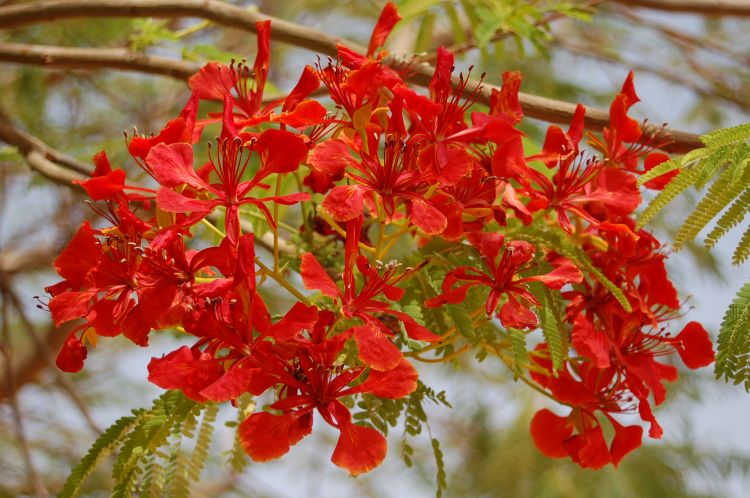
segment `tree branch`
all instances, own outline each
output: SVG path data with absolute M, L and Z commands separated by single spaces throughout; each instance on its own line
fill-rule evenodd
M 0 140 L 19 149 L 30 168 L 53 182 L 66 186 L 72 186 L 72 181 L 85 179 L 92 168 L 79 161 L 61 153 L 51 148 L 37 138 L 17 129 L 0 119 Z
M 185 80 L 195 73 L 200 69 L 200 65 L 191 62 L 156 56 L 152 56 L 123 49 L 73 48 L 39 45 L 31 45 L 11 43 L 0 43 L 0 62 L 40 65 L 50 68 L 89 69 L 99 69 L 108 68 L 140 72 L 171 77 L 176 79 Z
M 341 43 L 363 54 L 367 49 L 347 40 L 330 36 L 325 33 L 217 0 L 49 0 L 0 7 L 0 28 L 5 28 L 61 19 L 80 17 L 191 17 L 204 18 L 225 26 L 255 33 L 255 21 L 271 19 L 272 23 L 272 35 L 274 39 L 332 56 L 337 54 L 336 44 Z M 558 123 L 566 123 L 572 118 L 575 108 L 575 104 L 524 93 L 520 93 L 519 98 L 526 115 L 532 118 Z M 429 84 L 434 69 L 431 65 L 416 65 L 411 58 L 388 56 L 383 62 L 392 66 L 410 70 L 409 80 L 421 85 Z M 673 142 L 665 150 L 682 153 L 703 146 L 697 135 L 677 130 L 664 129 Z M 610 123 L 607 111 L 588 107 L 585 124 L 588 129 L 600 130 Z M 488 104 L 493 86 L 485 85 L 479 95 L 479 101 Z M 661 127 L 650 126 L 645 130 L 647 134 L 659 131 Z M 472 92 L 477 82 L 470 82 L 466 87 L 468 92 Z M 459 84 L 456 76 L 454 85 Z
M 643 7 L 657 10 L 719 16 L 750 16 L 750 3 L 746 0 L 613 0 L 616 2 L 624 4 L 630 7 Z

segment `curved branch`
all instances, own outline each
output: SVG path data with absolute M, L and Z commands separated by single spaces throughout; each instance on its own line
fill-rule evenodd
M 0 7 L 0 28 L 8 28 L 62 19 L 84 17 L 90 18 L 113 17 L 188 17 L 203 18 L 224 26 L 254 32 L 257 21 L 271 20 L 275 39 L 332 56 L 337 55 L 336 44 L 340 42 L 345 43 L 353 49 L 364 53 L 367 49 L 358 45 L 297 24 L 217 0 L 49 0 Z
M 48 0 L 0 7 L 0 28 L 12 27 L 59 19 L 79 17 L 197 17 L 211 20 L 225 26 L 255 32 L 255 21 L 272 20 L 272 34 L 275 39 L 333 56 L 337 53 L 336 44 L 341 43 L 363 54 L 367 49 L 347 40 L 330 36 L 325 33 L 217 0 Z M 521 93 L 519 99 L 526 115 L 532 118 L 559 123 L 569 122 L 575 110 L 575 104 L 529 94 Z M 411 58 L 389 56 L 383 60 L 386 64 L 412 72 L 408 79 L 423 86 L 428 84 L 435 68 L 425 64 L 415 65 Z M 673 152 L 685 152 L 703 146 L 697 135 L 677 130 L 664 129 L 662 133 L 668 134 L 672 143 L 663 149 Z M 594 108 L 587 108 L 585 124 L 588 129 L 599 130 L 609 125 L 609 117 L 606 111 Z M 492 85 L 485 85 L 479 95 L 479 101 L 489 103 Z M 660 131 L 661 127 L 648 126 L 645 130 L 647 134 Z M 478 82 L 470 82 L 466 87 L 466 92 L 472 92 Z M 459 81 L 457 76 L 453 83 L 456 87 Z
M 33 45 L 10 43 L 0 43 L 0 62 L 9 62 L 25 64 L 41 65 L 50 68 L 85 69 L 98 69 L 109 68 L 167 76 L 184 81 L 200 69 L 200 65 L 195 63 L 156 56 L 152 56 L 123 49 L 73 48 L 39 45 Z
M 746 0 L 615 0 L 616 2 L 624 4 L 628 6 L 643 7 L 657 10 L 719 16 L 719 15 L 736 16 L 750 16 L 750 3 Z
M 78 160 L 60 152 L 50 147 L 37 138 L 13 127 L 4 120 L 0 118 L 0 141 L 17 147 L 33 168 L 54 181 L 68 182 L 86 177 L 92 168 L 88 165 Z

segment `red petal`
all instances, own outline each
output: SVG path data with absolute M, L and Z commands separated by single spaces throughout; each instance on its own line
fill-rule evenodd
M 49 303 L 49 307 L 53 320 L 57 326 L 65 322 L 85 316 L 89 310 L 89 304 L 96 293 L 96 289 L 85 291 L 65 291 L 53 297 Z
M 259 368 L 232 368 L 218 379 L 200 391 L 200 395 L 211 401 L 221 402 L 235 399 L 247 391 L 257 395 L 261 394 L 265 389 L 259 392 L 258 385 L 268 385 L 268 375 Z M 275 377 L 271 382 L 275 382 Z M 267 382 L 259 382 L 262 380 Z
M 563 444 L 573 434 L 573 424 L 568 422 L 567 418 L 558 416 L 549 410 L 543 409 L 536 413 L 532 419 L 531 424 L 531 436 L 536 446 L 544 455 L 554 458 L 559 458 L 567 456 L 568 452 Z
M 294 339 L 300 333 L 304 330 L 311 332 L 318 318 L 318 308 L 313 305 L 309 306 L 297 301 L 282 319 L 271 327 L 269 334 L 278 341 L 286 341 Z
M 497 256 L 504 243 L 504 237 L 502 234 L 495 232 L 472 232 L 467 235 L 467 239 L 471 244 L 486 260 L 489 264 L 494 264 Z
M 642 132 L 638 121 L 632 118 L 627 115 L 628 109 L 633 104 L 629 102 L 629 97 L 625 94 L 621 93 L 616 96 L 610 107 L 610 121 L 611 129 L 617 133 L 617 138 L 624 142 L 635 142 L 640 139 Z
M 319 290 L 325 295 L 335 299 L 340 298 L 341 294 L 337 286 L 313 254 L 308 252 L 304 254 L 301 259 L 301 267 L 300 272 L 303 284 L 307 290 Z
M 382 398 L 396 399 L 404 397 L 415 391 L 417 386 L 418 373 L 415 369 L 406 359 L 402 359 L 394 368 L 383 372 L 371 369 L 367 380 L 355 388 L 352 392 L 370 393 Z
M 320 80 L 315 69 L 312 66 L 306 65 L 297 83 L 285 99 L 283 104 L 282 111 L 288 111 L 294 109 L 309 95 L 320 86 Z
M 207 184 L 197 174 L 193 168 L 193 152 L 191 144 L 181 143 L 173 144 L 159 144 L 152 148 L 148 155 L 146 160 L 153 172 L 156 180 L 164 187 L 174 187 L 185 184 L 201 189 L 207 188 Z
M 551 272 L 547 274 L 530 277 L 524 280 L 531 281 L 537 281 L 541 282 L 551 289 L 559 290 L 565 285 L 571 283 L 580 283 L 583 279 L 583 274 L 573 263 L 567 260 Z
M 620 93 L 625 95 L 628 108 L 641 100 L 637 95 L 635 91 L 633 80 L 634 80 L 634 72 L 630 71 L 623 85 Z
M 566 441 L 564 445 L 566 449 L 574 461 L 584 468 L 600 469 L 611 462 L 611 456 L 605 440 L 600 426 L 596 425 L 580 435 L 575 436 Z
M 90 198 L 95 201 L 108 199 L 112 199 L 119 193 L 123 191 L 125 184 L 125 179 L 126 175 L 123 169 L 117 169 L 102 175 L 97 175 L 95 170 L 93 177 L 85 181 L 75 180 L 72 183 L 80 185 L 87 193 Z
M 715 355 L 710 338 L 707 332 L 700 323 L 693 321 L 686 325 L 682 331 L 674 338 L 673 343 L 678 353 L 685 364 L 688 368 L 695 369 L 709 365 L 715 360 Z
M 186 124 L 183 118 L 179 117 L 167 123 L 158 135 L 150 138 L 134 137 L 128 145 L 128 149 L 131 155 L 137 158 L 145 159 L 153 147 L 162 143 L 170 144 L 178 142 L 184 141 L 186 129 Z
M 440 210 L 424 199 L 415 197 L 410 199 L 410 221 L 416 226 L 429 235 L 434 235 L 442 233 L 447 228 L 447 219 Z
M 507 302 L 502 306 L 499 314 L 500 320 L 504 326 L 521 329 L 534 328 L 538 325 L 538 318 L 532 311 L 521 304 L 513 295 L 509 294 Z
M 291 445 L 297 442 L 305 434 L 299 435 L 303 432 L 295 427 L 294 436 L 290 435 L 290 430 L 297 417 L 293 414 L 277 416 L 264 412 L 253 414 L 240 424 L 239 429 L 240 441 L 245 451 L 254 461 L 263 462 L 279 458 L 288 452 Z M 310 431 L 311 429 L 312 419 L 310 419 Z
M 55 260 L 54 265 L 59 275 L 68 281 L 72 288 L 77 288 L 81 286 L 86 275 L 98 264 L 101 257 L 101 249 L 88 220 L 84 221 L 79 229 L 66 247 Z
M 161 188 L 157 194 L 157 204 L 163 211 L 179 213 L 196 212 L 210 212 L 213 207 L 218 204 L 216 201 L 190 198 L 184 196 L 168 188 Z
M 267 76 L 270 59 L 271 20 L 256 21 L 257 52 L 253 67 L 256 84 L 255 92 L 262 92 Z
M 647 399 L 639 399 L 639 413 L 642 420 L 650 423 L 649 437 L 655 439 L 660 439 L 663 435 L 663 429 L 658 423 L 654 415 L 650 405 Z
M 353 477 L 369 471 L 380 465 L 386 456 L 387 450 L 387 441 L 377 430 L 339 421 L 340 436 L 331 459 L 334 464 L 348 470 Z
M 597 368 L 603 369 L 610 367 L 609 348 L 609 342 L 605 333 L 595 329 L 592 323 L 591 323 L 582 312 L 575 319 L 572 332 L 572 345 L 581 355 L 593 360 Z
M 663 174 L 644 183 L 644 186 L 651 189 L 658 190 L 662 190 L 680 171 L 679 167 L 675 169 Z M 659 152 L 652 152 L 645 157 L 644 164 L 644 173 L 649 171 L 658 165 L 667 161 L 671 158 L 666 154 Z
M 612 441 L 610 448 L 611 460 L 616 468 L 624 456 L 641 446 L 643 431 L 642 427 L 637 425 L 624 427 L 610 417 L 608 417 L 615 430 L 615 436 Z
M 362 215 L 364 209 L 363 192 L 361 188 L 355 185 L 342 185 L 333 188 L 327 195 L 322 204 L 323 208 L 331 214 L 336 221 L 348 221 Z
M 347 166 L 353 166 L 358 163 L 351 155 L 348 147 L 342 140 L 336 139 L 330 139 L 320 143 L 314 148 L 307 161 L 308 164 L 316 171 L 335 177 L 341 174 Z
M 308 147 L 299 135 L 285 130 L 267 129 L 259 137 L 255 147 L 262 159 L 262 173 L 259 172 L 258 177 L 262 178 L 272 173 L 288 173 L 296 170 L 301 162 L 305 159 L 308 153 Z
M 446 100 L 448 96 L 452 93 L 451 74 L 454 66 L 454 58 L 453 53 L 441 46 L 437 49 L 437 55 L 435 69 L 434 73 L 429 85 L 430 94 L 436 102 L 440 102 Z
M 441 337 L 433 333 L 428 329 L 417 322 L 409 315 L 403 312 L 389 310 L 386 312 L 399 318 L 403 323 L 410 339 L 431 342 L 435 342 L 441 340 Z
M 148 380 L 154 384 L 165 389 L 181 389 L 187 397 L 199 402 L 204 402 L 205 398 L 199 392 L 219 379 L 224 374 L 224 370 L 219 361 L 186 346 L 184 346 L 161 358 L 152 358 L 148 366 L 149 375 Z
M 401 352 L 391 341 L 378 327 L 370 325 L 358 326 L 352 329 L 359 351 L 359 358 L 367 365 L 376 370 L 386 371 L 392 369 L 397 366 L 403 357 Z
M 523 112 L 518 99 L 518 94 L 521 84 L 522 76 L 519 71 L 507 71 L 503 73 L 503 83 L 500 91 L 493 88 L 490 101 L 490 115 L 504 115 L 510 118 L 512 123 L 515 124 L 519 122 L 523 116 Z
M 214 62 L 209 62 L 196 74 L 190 77 L 189 82 L 189 86 L 193 93 L 197 94 L 200 99 L 223 101 L 225 95 L 230 94 L 237 80 L 237 73 L 225 65 Z
M 310 126 L 316 125 L 324 122 L 328 110 L 318 102 L 313 100 L 306 100 L 296 105 L 293 111 L 280 115 L 276 120 L 294 128 L 301 129 Z
M 401 16 L 398 13 L 397 8 L 392 2 L 388 2 L 383 9 L 373 30 L 368 47 L 367 53 L 368 57 L 374 55 L 376 49 L 383 46 L 387 38 L 396 24 L 401 20 Z
M 75 332 L 70 334 L 57 357 L 56 362 L 57 367 L 63 371 L 72 373 L 80 371 L 83 368 L 84 362 L 87 356 L 87 349 L 77 337 L 76 338 Z

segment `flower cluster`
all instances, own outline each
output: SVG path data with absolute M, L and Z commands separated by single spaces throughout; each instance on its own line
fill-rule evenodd
M 351 398 L 361 396 L 400 400 L 418 389 L 415 348 L 438 353 L 452 331 L 430 330 L 401 304 L 411 279 L 439 265 L 423 255 L 432 241 L 474 254 L 475 265 L 443 263 L 442 287 L 417 303 L 425 310 L 463 305 L 471 293 L 482 296 L 480 310 L 501 334 L 512 329 L 528 334 L 538 328 L 542 292 L 558 301 L 563 342 L 572 347 L 560 361 L 543 342 L 530 352 L 529 380 L 572 411 L 564 417 L 543 409 L 532 419 L 531 435 L 542 452 L 551 457 L 569 456 L 585 468 L 614 464 L 642 442 L 640 425 L 623 426 L 614 416 L 633 411 L 649 424 L 651 438 L 662 434 L 650 407 L 665 400 L 664 382 L 677 378 L 677 369 L 656 359 L 675 351 L 690 369 L 713 362 L 712 345 L 704 328 L 694 322 L 672 337 L 666 323 L 680 312 L 678 294 L 668 279 L 659 242 L 647 232 L 636 229 L 632 214 L 641 200 L 635 176 L 668 158 L 654 149 L 662 138 L 648 135 L 626 112 L 637 100 L 630 75 L 611 107 L 611 124 L 601 137 L 588 135 L 592 150 L 583 151 L 585 109 L 579 106 L 568 131 L 551 125 L 540 153 L 524 153 L 519 73 L 505 73 L 502 89 L 494 89 L 484 112 L 475 103 L 484 89 L 455 74 L 453 54 L 441 47 L 426 95 L 409 87 L 403 74 L 384 64 L 382 45 L 400 16 L 389 3 L 378 20 L 365 55 L 340 46 L 337 60 L 306 67 L 287 97 L 263 100 L 270 61 L 271 23 L 257 23 L 258 49 L 254 65 L 209 63 L 190 79 L 191 97 L 181 112 L 156 135 L 130 137 L 127 151 L 150 179 L 150 186 L 128 185 L 124 169 L 113 169 L 105 153 L 97 154 L 91 179 L 81 182 L 103 222 L 85 222 L 54 264 L 63 281 L 48 288 L 50 313 L 57 324 L 77 320 L 56 362 L 63 371 L 79 371 L 98 337 L 124 336 L 140 346 L 147 346 L 151 332 L 175 328 L 194 341 L 148 364 L 149 381 L 165 389 L 177 389 L 196 402 L 233 402 L 243 395 L 266 396 L 270 402 L 239 425 L 239 438 L 248 455 L 259 462 L 280 457 L 312 430 L 314 411 L 341 433 L 331 460 L 354 475 L 372 470 L 386 457 L 386 439 L 377 429 L 353 422 Z M 296 247 L 281 251 L 282 212 L 303 214 Z M 562 233 L 578 250 L 571 252 L 516 235 L 546 232 Z M 274 318 L 262 296 L 271 291 L 289 291 L 294 304 Z M 408 244 L 423 261 L 410 267 L 383 261 L 399 245 Z M 331 111 L 309 96 L 323 83 L 335 107 Z M 613 425 L 615 437 L 607 446 L 597 413 Z M 202 153 L 203 130 L 215 126 L 220 133 Z M 255 250 L 261 239 L 274 261 L 265 263 Z M 661 177 L 646 186 L 659 189 L 670 179 Z M 294 270 L 299 276 L 306 293 L 289 274 Z

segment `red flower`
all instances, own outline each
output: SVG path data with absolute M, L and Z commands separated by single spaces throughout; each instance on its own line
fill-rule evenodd
M 317 290 L 341 303 L 341 314 L 347 318 L 357 318 L 366 324 L 351 329 L 358 346 L 360 359 L 368 365 L 378 370 L 388 370 L 395 367 L 402 359 L 402 354 L 389 338 L 394 333 L 377 317 L 384 314 L 393 316 L 404 325 L 407 335 L 414 340 L 435 341 L 441 339 L 418 323 L 406 313 L 392 309 L 388 303 L 377 299 L 381 294 L 390 300 L 397 301 L 404 295 L 404 291 L 396 286 L 398 282 L 411 275 L 415 270 L 409 270 L 398 273 L 399 265 L 394 262 L 388 264 L 374 266 L 358 253 L 358 234 L 362 222 L 358 218 L 347 225 L 347 244 L 345 268 L 343 278 L 345 291 L 341 291 L 312 253 L 302 255 L 301 274 L 304 285 L 308 289 Z M 364 279 L 361 289 L 356 288 L 354 272 L 355 260 L 357 269 Z
M 534 257 L 535 250 L 529 243 L 522 241 L 512 241 L 504 244 L 504 237 L 499 233 L 475 232 L 466 236 L 480 254 L 489 272 L 476 268 L 463 266 L 450 270 L 442 283 L 442 294 L 426 301 L 424 306 L 437 307 L 447 303 L 459 303 L 465 300 L 468 290 L 474 286 L 489 286 L 490 290 L 484 311 L 489 315 L 495 311 L 503 295 L 507 296 L 507 301 L 502 307 L 498 315 L 504 326 L 518 328 L 536 327 L 538 321 L 536 315 L 529 309 L 529 305 L 539 305 L 539 301 L 529 291 L 526 284 L 535 281 L 541 282 L 549 288 L 558 289 L 569 283 L 580 283 L 584 276 L 570 261 L 560 259 L 555 269 L 547 274 L 518 278 L 518 274 L 528 269 L 529 263 Z M 466 282 L 455 288 L 454 284 L 462 282 Z M 504 248 L 500 257 L 500 247 Z
M 465 122 L 464 114 L 472 105 L 480 89 L 479 85 L 470 96 L 461 102 L 467 80 L 461 76 L 458 88 L 454 89 L 451 80 L 451 75 L 453 68 L 453 54 L 444 48 L 440 47 L 433 77 L 429 85 L 430 98 L 425 97 L 402 85 L 395 88 L 394 92 L 403 99 L 405 108 L 409 115 L 412 125 L 409 142 L 418 150 L 417 164 L 422 172 L 436 179 L 442 185 L 454 185 L 470 171 L 475 160 L 469 145 L 481 136 L 484 126 L 468 127 Z
M 253 188 L 269 188 L 261 182 L 272 173 L 288 173 L 295 170 L 307 154 L 308 148 L 299 136 L 283 130 L 268 129 L 262 132 L 249 150 L 243 145 L 240 138 L 222 138 L 217 141 L 217 153 L 210 163 L 210 169 L 217 175 L 219 183 L 211 184 L 193 170 L 193 152 L 191 146 L 183 143 L 156 146 L 149 155 L 148 160 L 154 171 L 156 179 L 162 186 L 157 196 L 159 207 L 170 212 L 193 212 L 200 218 L 217 206 L 224 206 L 226 210 L 226 232 L 230 242 L 235 243 L 240 235 L 239 216 L 239 206 L 249 204 L 257 206 L 264 214 L 269 224 L 275 228 L 275 220 L 264 203 L 273 202 L 288 205 L 309 199 L 309 194 L 303 193 L 257 198 L 250 195 Z M 253 150 L 259 154 L 261 161 L 261 166 L 251 180 L 243 180 Z M 213 195 L 215 199 L 206 199 L 187 197 L 171 189 L 185 184 L 199 194 L 204 192 Z M 223 134 L 231 134 L 232 123 L 226 115 Z
M 555 376 L 551 375 L 551 362 L 547 356 L 534 356 L 534 363 L 549 374 L 532 373 L 532 377 L 550 392 L 560 402 L 570 405 L 572 409 L 568 416 L 561 417 L 545 409 L 536 413 L 531 422 L 531 434 L 536 446 L 547 456 L 557 458 L 568 456 L 581 467 L 597 469 L 611 463 L 616 467 L 624 456 L 641 445 L 643 429 L 639 426 L 622 426 L 612 415 L 633 410 L 632 397 L 612 369 L 600 370 L 590 363 L 570 364 Z M 614 430 L 614 437 L 608 446 L 595 412 L 601 413 L 610 423 Z M 538 352 L 545 353 L 547 347 L 542 347 Z
M 270 407 L 283 413 L 278 415 L 262 412 L 251 415 L 240 426 L 240 439 L 245 450 L 255 461 L 266 461 L 280 457 L 312 430 L 312 411 L 317 410 L 326 422 L 340 430 L 340 436 L 332 457 L 334 463 L 355 475 L 369 471 L 381 463 L 386 453 L 385 437 L 373 429 L 352 424 L 349 409 L 338 399 L 358 393 L 368 393 L 387 398 L 401 398 L 416 390 L 417 373 L 409 363 L 404 360 L 387 372 L 371 371 L 365 381 L 355 386 L 351 386 L 366 370 L 337 366 L 335 362 L 347 338 L 346 334 L 325 340 L 326 330 L 334 315 L 324 312 L 309 341 L 300 338 L 290 355 L 274 354 L 261 359 L 264 369 L 277 377 L 282 385 L 278 400 Z
M 326 145 L 330 140 L 316 147 L 311 164 L 316 170 L 335 178 L 343 172 L 353 183 L 333 187 L 323 202 L 323 207 L 338 221 L 344 222 L 362 216 L 366 203 L 372 212 L 378 212 L 378 205 L 382 206 L 387 222 L 396 215 L 400 202 L 405 205 L 410 222 L 428 234 L 439 234 L 447 227 L 447 221 L 444 215 L 425 197 L 428 187 L 425 177 L 415 166 L 413 150 L 409 144 L 396 135 L 388 134 L 385 140 L 384 160 L 381 162 L 378 151 L 378 142 L 374 139 L 370 141 L 368 148 L 360 151 L 361 161 L 356 161 L 346 153 L 344 143 L 339 141 Z

